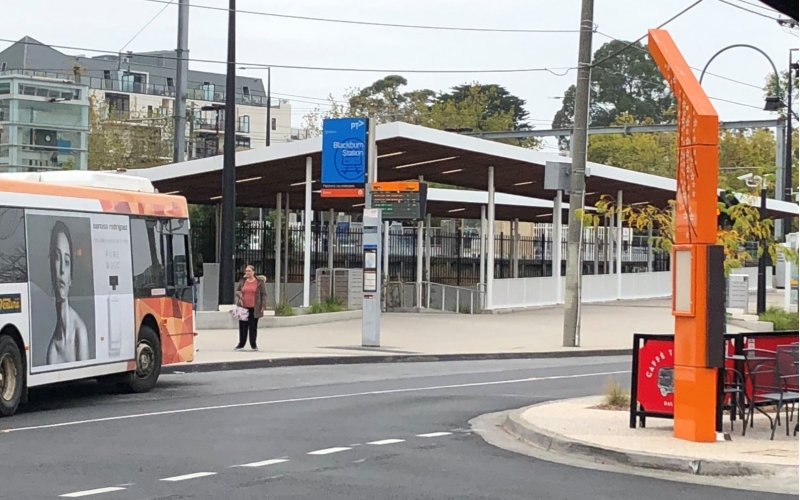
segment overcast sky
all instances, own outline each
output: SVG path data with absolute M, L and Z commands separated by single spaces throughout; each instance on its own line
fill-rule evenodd
M 371 27 L 287 19 L 241 13 L 238 17 L 237 42 L 239 63 L 385 69 L 407 76 L 410 90 L 417 88 L 444 89 L 465 82 L 497 83 L 526 100 L 532 123 L 539 128 L 549 128 L 564 90 L 576 81 L 574 70 L 561 77 L 546 72 L 503 74 L 403 74 L 404 69 L 469 69 L 560 68 L 576 66 L 578 33 L 505 34 Z M 580 18 L 580 0 L 402 0 L 296 0 L 292 1 L 238 0 L 237 9 L 284 14 L 395 23 L 492 28 L 578 30 Z M 3 0 L 3 39 L 18 40 L 27 34 L 45 43 L 117 53 L 165 5 L 144 0 Z M 717 0 L 707 0 L 666 26 L 691 66 L 702 68 L 717 50 L 731 44 L 752 44 L 767 52 L 781 71 L 787 68 L 789 47 L 797 47 L 798 38 L 767 17 L 781 17 L 756 0 L 725 0 L 730 3 L 762 15 L 750 13 Z M 290 94 L 306 98 L 285 97 L 293 100 L 294 126 L 299 126 L 303 115 L 315 106 L 311 103 L 332 94 L 339 100 L 347 88 L 366 86 L 386 73 L 313 71 L 275 68 L 272 74 L 274 95 Z M 599 32 L 623 40 L 636 39 L 691 4 L 694 0 L 596 0 L 595 19 Z M 227 13 L 194 8 L 190 12 L 190 54 L 192 58 L 224 61 L 226 54 Z M 757 107 L 763 106 L 763 92 L 757 88 L 708 76 L 703 83 L 710 96 L 735 101 L 744 105 L 713 101 L 722 120 L 771 118 Z M 771 68 L 765 57 L 749 49 L 733 49 L 717 58 L 708 71 L 760 87 Z M 140 51 L 174 49 L 176 45 L 177 6 L 168 6 L 126 49 Z M 190 62 L 191 69 L 224 72 L 224 65 Z M 228 6 L 227 0 L 191 0 L 193 5 Z M 596 34 L 594 51 L 610 39 Z M 266 70 L 247 70 L 252 76 L 266 78 Z M 63 50 L 67 53 L 97 55 L 85 50 Z M 0 41 L 0 50 L 10 44 Z

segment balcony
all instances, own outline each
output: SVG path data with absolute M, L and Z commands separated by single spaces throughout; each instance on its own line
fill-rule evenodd
M 225 129 L 225 119 L 223 118 L 218 121 L 213 118 L 195 118 L 195 130 L 200 131 L 217 131 L 217 127 L 219 127 L 219 133 L 224 135 Z M 250 134 L 250 128 L 249 124 L 241 123 L 236 123 L 236 134 Z

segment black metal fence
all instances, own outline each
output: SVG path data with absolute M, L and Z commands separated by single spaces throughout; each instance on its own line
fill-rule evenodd
M 458 286 L 471 286 L 480 282 L 480 239 L 477 233 L 469 230 L 446 233 L 434 228 L 430 237 L 430 274 L 429 281 Z M 517 277 L 535 277 L 552 276 L 553 241 L 545 235 L 537 237 L 517 237 L 516 251 L 511 236 L 502 233 L 495 235 L 495 278 L 512 278 L 517 267 Z M 358 268 L 363 267 L 361 228 L 335 228 L 333 245 L 328 246 L 329 232 L 327 225 L 311 224 L 311 270 L 329 266 L 329 251 L 332 251 L 333 268 Z M 257 221 L 236 224 L 236 266 L 238 270 L 248 263 L 271 281 L 275 275 L 275 230 L 267 224 Z M 389 239 L 389 276 L 392 281 L 415 282 L 417 271 L 417 227 L 391 229 Z M 282 264 L 290 283 L 302 282 L 304 255 L 304 227 L 291 227 L 281 234 Z M 590 237 L 582 243 L 583 274 L 606 274 L 614 270 L 616 259 L 616 247 Z M 193 225 L 192 230 L 193 254 L 196 274 L 201 275 L 203 263 L 217 262 L 215 226 Z M 640 238 L 637 245 L 623 242 L 622 272 L 647 272 L 648 254 L 646 239 Z M 653 271 L 669 271 L 669 256 L 666 251 L 653 250 Z M 562 276 L 566 269 L 566 242 L 561 242 Z

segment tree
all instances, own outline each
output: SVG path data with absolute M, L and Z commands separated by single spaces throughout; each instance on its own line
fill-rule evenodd
M 304 116 L 303 127 L 310 136 L 320 135 L 322 119 L 346 116 L 369 116 L 381 123 L 400 121 L 440 129 L 469 129 L 473 131 L 497 131 L 525 127 L 528 113 L 524 108 L 525 101 L 511 94 L 502 86 L 494 84 L 464 84 L 454 87 L 450 91 L 437 93 L 428 89 L 402 92 L 408 81 L 400 75 L 389 75 L 362 89 L 352 89 L 344 97 L 344 101 L 337 101 L 329 96 L 328 112 L 321 112 L 318 108 Z M 528 147 L 535 147 L 540 142 L 534 138 L 523 140 L 512 140 L 512 143 Z
M 676 133 L 634 133 L 632 134 L 602 134 L 590 135 L 587 152 L 589 161 L 641 172 L 667 177 L 675 177 L 676 150 Z M 631 115 L 624 113 L 617 117 L 612 124 L 620 126 L 633 123 L 634 119 Z
M 92 96 L 90 100 L 89 113 L 88 166 L 89 170 L 115 170 L 120 168 L 133 169 L 150 167 L 170 163 L 172 156 L 172 121 L 170 117 L 149 117 L 144 110 L 140 112 L 123 113 L 116 110 L 105 101 L 101 101 Z
M 723 246 L 725 256 L 724 269 L 726 277 L 734 269 L 739 268 L 754 257 L 747 251 L 747 243 L 764 241 L 769 257 L 774 264 L 778 252 L 782 252 L 789 260 L 797 260 L 797 255 L 788 248 L 778 244 L 774 238 L 773 221 L 769 219 L 761 220 L 758 208 L 752 205 L 758 195 L 748 192 L 739 192 L 739 197 L 744 201 L 729 207 L 722 203 L 718 203 L 718 211 L 725 214 L 731 222 L 730 226 L 718 228 L 716 244 Z M 675 200 L 670 200 L 667 207 L 659 207 L 651 205 L 628 205 L 619 210 L 613 197 L 605 194 L 595 205 L 597 210 L 595 214 L 581 213 L 587 225 L 596 225 L 600 217 L 620 214 L 623 219 L 634 231 L 643 232 L 653 230 L 651 241 L 654 247 L 669 252 L 674 244 L 675 218 Z M 757 256 L 761 255 L 762 249 L 760 245 Z
M 634 123 L 668 123 L 675 119 L 675 99 L 644 44 L 637 42 L 627 48 L 629 42 L 614 40 L 603 45 L 594 54 L 591 76 L 590 126 L 610 126 L 624 113 L 633 117 Z M 554 115 L 552 128 L 571 128 L 573 124 L 574 110 L 575 86 L 573 84 L 565 91 L 561 109 Z M 561 141 L 564 146 L 569 142 Z

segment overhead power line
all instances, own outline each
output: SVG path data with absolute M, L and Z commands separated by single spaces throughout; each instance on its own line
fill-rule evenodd
M 750 9 L 738 4 L 724 0 L 718 0 L 719 2 L 752 14 L 768 19 L 775 21 L 779 21 L 780 19 L 776 17 L 770 16 L 760 12 Z
M 270 12 L 236 9 L 236 13 L 241 14 L 256 15 L 277 18 L 329 23 L 382 27 L 427 30 L 448 31 L 476 32 L 520 34 L 565 33 L 578 33 L 580 30 L 570 29 L 531 29 L 497 28 L 466 27 L 450 26 L 422 25 L 366 21 L 328 18 L 274 13 Z M 205 5 L 191 4 L 191 8 L 226 12 L 230 12 L 229 8 Z M 173 3 L 166 0 L 142 0 L 147 2 L 165 4 Z
M 488 69 L 389 69 L 367 68 L 329 67 L 274 64 L 254 63 L 237 61 L 237 65 L 241 65 L 267 69 L 274 68 L 314 71 L 327 71 L 395 74 L 399 73 L 432 74 L 490 74 L 547 72 L 557 76 L 565 76 L 576 67 L 563 67 L 549 68 L 545 67 L 535 68 L 510 68 Z M 0 42 L 15 43 L 94 53 L 119 55 L 117 51 L 102 49 L 47 44 L 30 41 L 15 40 L 0 38 Z M 213 64 L 228 64 L 227 61 L 193 58 L 189 58 L 188 61 Z M 165 60 L 178 60 L 174 56 L 158 55 Z
M 598 61 L 593 62 L 591 66 L 595 67 L 617 56 L 629 48 L 635 45 L 647 36 L 647 32 L 644 35 L 629 43 L 624 47 Z M 686 13 L 704 1 L 702 0 L 696 0 L 696 1 L 659 25 L 657 28 L 660 29 Z
M 763 87 L 758 85 L 746 82 L 725 76 L 707 71 L 705 72 L 706 76 L 711 76 L 749 87 L 763 90 Z M 645 48 L 634 43 L 623 49 L 632 48 L 648 54 L 650 52 Z M 597 34 L 616 41 L 625 42 L 625 41 L 602 32 L 596 31 Z M 703 69 L 689 66 L 692 69 L 699 72 Z
M 169 0 L 163 8 L 157 13 L 136 33 L 119 51 L 120 52 L 124 51 L 141 33 L 165 11 L 168 7 L 174 3 L 174 0 Z

